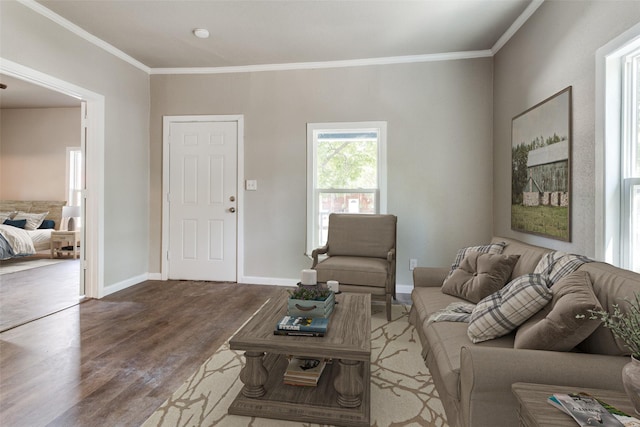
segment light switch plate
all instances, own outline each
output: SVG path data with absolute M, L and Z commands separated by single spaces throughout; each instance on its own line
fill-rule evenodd
M 256 191 L 257 189 L 257 180 L 246 180 L 245 185 L 245 189 L 248 191 Z

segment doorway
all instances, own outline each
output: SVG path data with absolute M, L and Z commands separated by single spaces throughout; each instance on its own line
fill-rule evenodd
M 238 183 L 242 164 L 243 116 L 168 116 L 164 118 L 163 137 L 163 195 L 162 278 L 176 280 L 202 280 L 236 282 L 239 274 L 239 238 L 241 234 L 242 194 Z
M 81 215 L 82 230 L 81 237 L 80 269 L 84 276 L 84 296 L 100 298 L 104 295 L 104 238 L 104 109 L 104 96 L 41 72 L 6 59 L 0 58 L 0 73 L 67 96 L 77 99 L 79 104 L 82 102 L 82 142 L 83 156 L 85 164 L 85 186 L 83 190 L 83 207 Z M 85 151 L 85 142 L 92 150 Z

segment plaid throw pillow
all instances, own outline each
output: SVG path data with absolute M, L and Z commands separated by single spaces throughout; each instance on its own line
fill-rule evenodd
M 507 334 L 515 329 L 545 306 L 552 298 L 552 291 L 548 288 L 545 276 L 534 274 L 528 274 L 515 279 L 500 290 L 480 301 L 472 312 L 467 333 L 472 342 L 476 343 L 496 338 Z
M 506 246 L 506 242 L 501 242 L 497 243 L 493 243 L 486 245 L 476 246 L 459 249 L 455 259 L 448 274 L 447 279 L 452 275 L 455 270 L 459 267 L 465 257 L 471 252 L 476 252 L 494 254 L 501 255 Z
M 569 254 L 559 251 L 554 251 L 546 254 L 539 262 L 534 271 L 534 274 L 541 274 L 546 278 L 550 286 L 577 270 L 581 266 L 586 263 L 593 262 L 593 260 L 581 255 Z

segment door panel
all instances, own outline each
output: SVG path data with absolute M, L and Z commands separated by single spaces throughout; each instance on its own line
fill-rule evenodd
M 237 122 L 175 122 L 170 124 L 169 243 L 169 266 L 168 273 L 170 279 L 236 281 L 236 244 L 237 222 L 235 211 L 237 184 Z

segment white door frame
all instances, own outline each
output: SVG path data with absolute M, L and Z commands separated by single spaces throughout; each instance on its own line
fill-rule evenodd
M 237 207 L 236 274 L 236 280 L 240 279 L 244 270 L 244 249 L 243 245 L 244 239 L 244 193 L 243 188 L 244 178 L 244 115 L 188 115 L 186 116 L 163 116 L 163 142 L 162 205 L 162 232 L 161 255 L 161 280 L 168 280 L 169 223 L 169 169 L 170 163 L 169 130 L 172 123 L 189 122 L 225 122 L 233 121 L 237 122 L 237 192 Z
M 88 153 L 83 153 L 86 167 L 86 188 L 84 196 L 86 215 L 82 220 L 84 233 L 83 246 L 85 257 L 82 261 L 86 271 L 85 278 L 85 297 L 100 298 L 104 295 L 104 129 L 105 115 L 104 96 L 47 74 L 0 57 L 0 73 L 23 80 L 87 102 L 87 128 L 86 142 L 89 147 Z

